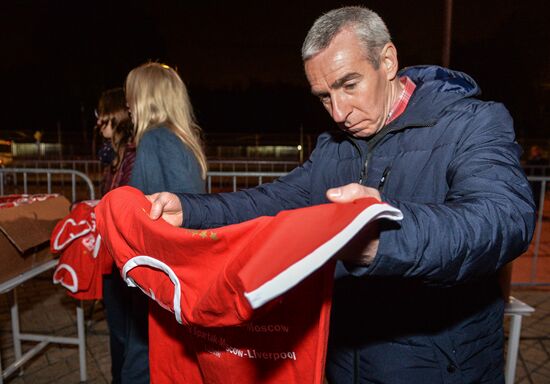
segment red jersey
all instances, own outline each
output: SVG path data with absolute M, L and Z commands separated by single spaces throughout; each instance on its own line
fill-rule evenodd
M 53 276 L 53 282 L 61 285 L 68 289 L 68 294 L 73 297 L 82 300 L 102 299 L 102 275 L 111 272 L 112 264 L 112 259 L 108 253 L 103 251 L 101 245 L 101 239 L 96 230 L 95 214 L 93 210 L 98 201 L 86 201 L 76 204 L 68 215 L 58 222 L 52 233 L 50 243 L 50 249 L 53 254 L 61 254 Z
M 378 218 L 401 219 L 400 211 L 374 199 L 365 199 L 347 204 L 328 204 L 282 212 L 273 217 L 262 217 L 242 223 L 209 230 L 192 230 L 174 227 L 162 220 L 153 221 L 149 217 L 150 204 L 141 192 L 131 187 L 121 187 L 107 194 L 96 208 L 98 230 L 127 283 L 140 289 L 168 311 L 152 310 L 150 318 L 150 359 L 151 379 L 153 383 L 183 382 L 194 383 L 321 383 L 323 377 L 332 289 L 333 267 L 332 256 L 368 223 Z

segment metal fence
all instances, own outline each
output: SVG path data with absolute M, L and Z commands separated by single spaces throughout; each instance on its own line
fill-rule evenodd
M 528 176 L 550 176 L 550 165 L 529 165 L 525 164 L 524 163 L 523 168 L 525 172 Z
M 259 160 L 237 159 L 225 159 L 221 160 L 208 160 L 208 169 L 213 172 L 288 172 L 300 164 L 300 161 Z M 88 175 L 93 180 L 101 176 L 102 172 L 102 167 L 99 160 L 70 160 L 54 159 L 44 160 L 14 159 L 9 167 L 22 168 L 61 169 L 71 169 L 80 171 Z M 550 176 L 550 165 L 530 165 L 524 164 L 523 169 L 528 176 Z
M 26 160 L 14 159 L 10 166 L 14 168 L 37 169 L 70 169 L 79 171 L 91 176 L 101 175 L 102 171 L 101 165 L 99 160 Z M 89 177 L 92 179 L 95 177 Z
M 226 159 L 224 160 L 210 160 L 208 163 L 208 167 L 211 172 L 278 172 L 287 173 L 289 172 L 301 163 L 297 161 L 269 161 L 247 160 L 234 160 Z
M 298 161 L 283 161 L 239 160 L 226 159 L 222 160 L 208 160 L 208 167 L 211 171 L 218 172 L 288 172 L 300 164 Z M 15 159 L 10 166 L 20 168 L 65 169 L 69 169 L 78 170 L 89 175 L 101 175 L 102 169 L 99 160 L 19 160 Z
M 208 193 L 229 192 L 233 192 L 245 188 L 253 187 L 268 182 L 272 181 L 279 177 L 286 175 L 289 172 L 215 172 L 211 171 L 207 173 L 207 189 Z
M 79 171 L 70 169 L 22 168 L 0 168 L 0 195 L 14 194 L 51 193 L 59 193 L 65 196 L 71 196 L 71 201 L 74 202 L 80 200 L 95 199 L 95 188 L 93 183 L 87 175 Z

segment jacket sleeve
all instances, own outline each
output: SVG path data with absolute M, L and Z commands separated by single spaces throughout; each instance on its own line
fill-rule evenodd
M 270 183 L 263 184 L 254 188 L 242 190 L 237 192 L 206 195 L 178 194 L 184 211 L 184 219 L 183 226 L 196 229 L 217 227 L 237 223 L 255 218 L 259 216 L 269 216 L 277 214 L 279 211 L 293 209 L 310 205 L 311 197 L 311 169 L 320 150 L 315 149 L 308 160 L 288 174 Z
M 504 106 L 492 103 L 479 109 L 470 120 L 465 123 L 464 133 L 446 173 L 449 189 L 445 202 L 441 204 L 421 204 L 389 199 L 385 201 L 403 211 L 404 218 L 399 228 L 389 228 L 382 232 L 377 256 L 364 274 L 376 276 L 401 276 L 420 279 L 428 283 L 450 285 L 491 275 L 526 250 L 532 238 L 535 222 L 535 209 L 530 187 L 519 162 L 520 148 L 515 142 L 512 120 Z

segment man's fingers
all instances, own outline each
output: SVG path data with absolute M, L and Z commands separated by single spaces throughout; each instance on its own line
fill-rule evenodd
M 162 217 L 165 221 L 174 226 L 181 226 L 183 221 L 183 211 L 178 197 L 174 194 L 167 192 L 161 192 L 150 195 L 146 195 L 146 197 L 151 203 L 151 209 L 148 216 L 153 220 L 156 220 Z
M 360 185 L 356 183 L 352 183 L 344 186 L 330 189 L 327 192 L 327 197 L 330 201 L 340 203 L 344 203 L 351 202 L 359 198 L 365 197 L 360 189 L 365 188 Z
M 352 202 L 358 199 L 368 197 L 374 197 L 380 200 L 380 195 L 378 191 L 374 188 L 366 187 L 356 183 L 352 183 L 344 186 L 329 189 L 326 193 L 327 198 L 332 202 L 339 203 L 345 203 Z
M 163 203 L 161 193 L 157 193 L 153 194 L 144 196 L 152 203 L 151 209 L 149 215 L 152 220 L 156 220 L 161 217 L 164 207 L 165 203 Z

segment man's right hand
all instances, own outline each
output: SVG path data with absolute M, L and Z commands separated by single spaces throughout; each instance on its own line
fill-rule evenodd
M 175 194 L 167 192 L 162 192 L 144 196 L 152 203 L 152 205 L 149 215 L 152 220 L 156 220 L 162 217 L 165 221 L 174 226 L 178 227 L 183 224 L 183 211 L 180 200 Z

